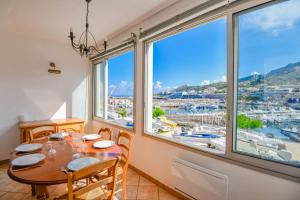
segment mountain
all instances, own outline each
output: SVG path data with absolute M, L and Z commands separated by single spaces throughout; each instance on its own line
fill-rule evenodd
M 266 74 L 265 77 L 266 83 L 270 84 L 271 85 L 299 85 L 300 83 L 300 62 L 296 62 L 298 63 L 293 63 L 289 64 L 284 67 L 273 70 Z
M 170 92 L 177 92 L 190 91 L 194 91 L 198 92 L 206 89 L 210 87 L 214 87 L 221 92 L 225 90 L 227 86 L 227 83 L 225 82 L 215 82 L 217 83 L 212 83 L 207 85 L 199 86 L 194 86 L 184 85 L 180 86 L 175 89 L 174 89 Z
M 263 75 L 257 74 L 253 74 L 255 75 L 252 75 L 245 77 L 239 79 L 239 83 L 240 85 L 238 86 L 243 87 L 243 86 L 246 87 L 250 86 L 254 87 L 259 85 L 263 83 L 265 79 L 265 76 Z
M 254 75 L 252 75 L 245 77 L 239 79 L 239 82 L 250 81 L 263 81 L 264 79 L 264 75 L 256 74 Z
M 264 83 L 270 85 L 276 85 L 280 86 L 289 85 L 300 85 L 300 62 L 295 62 L 297 63 L 291 63 L 283 67 L 273 70 L 266 74 L 265 75 L 255 74 L 241 78 L 239 80 L 240 87 L 258 87 L 262 85 Z M 214 87 L 221 92 L 225 91 L 227 86 L 227 82 L 219 82 L 201 86 L 194 86 L 184 85 L 180 86 L 170 92 L 175 92 L 202 91 L 207 88 L 210 87 Z

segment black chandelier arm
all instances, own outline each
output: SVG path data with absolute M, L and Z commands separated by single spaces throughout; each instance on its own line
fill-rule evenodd
M 72 31 L 70 31 L 70 33 L 69 37 L 71 41 L 71 44 L 73 48 L 79 48 L 80 44 L 79 46 L 80 43 L 78 43 L 74 42 L 74 39 L 75 37 Z
M 78 43 L 81 44 L 82 42 L 82 38 L 84 42 L 85 38 L 85 32 L 87 31 L 83 31 L 81 35 L 80 36 Z
M 95 44 L 95 48 L 98 49 L 99 49 L 99 48 L 96 41 L 94 36 L 93 35 L 89 30 L 88 32 L 91 36 Z
M 102 53 L 106 51 L 107 43 L 105 40 L 103 45 L 104 47 L 104 48 L 100 50 L 100 49 L 93 34 L 89 31 L 89 24 L 88 20 L 89 14 L 89 2 L 90 4 L 91 0 L 86 0 L 87 5 L 86 6 L 86 20 L 85 29 L 81 34 L 79 38 L 78 43 L 75 42 L 75 37 L 73 33 L 72 28 L 70 29 L 70 33 L 69 37 L 71 41 L 71 44 L 73 48 L 76 52 L 79 52 L 81 56 L 85 55 L 86 56 L 92 55 L 94 53 Z M 89 41 L 90 40 L 90 42 L 94 42 L 94 45 L 89 46 Z M 92 39 L 88 39 L 90 38 L 88 37 L 92 37 Z
M 94 46 L 89 46 L 88 48 L 90 52 L 92 51 L 97 53 L 101 53 L 103 51 L 101 51 Z
M 72 47 L 76 49 L 78 49 L 80 45 L 81 44 L 76 44 L 72 39 L 71 41 Z

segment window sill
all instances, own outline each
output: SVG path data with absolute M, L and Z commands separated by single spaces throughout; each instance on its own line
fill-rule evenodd
M 111 120 L 107 120 L 99 117 L 94 117 L 93 120 L 107 125 L 112 127 L 117 128 L 122 130 L 132 132 L 130 133 L 135 133 L 135 131 L 134 127 L 130 127 L 120 124 L 117 123 Z
M 184 142 L 178 139 L 174 138 L 169 138 L 165 136 L 161 136 L 161 135 L 149 132 L 144 132 L 143 136 L 147 136 L 151 138 L 156 139 L 163 142 L 170 143 L 176 146 L 199 152 L 204 152 L 202 153 L 213 155 L 220 156 L 224 157 L 225 153 L 224 151 L 214 149 L 210 149 L 208 148 L 204 145 L 194 145 L 188 142 Z
M 242 155 L 235 153 L 235 156 L 230 156 L 225 154 L 225 152 L 220 153 L 213 153 L 213 152 L 206 149 L 197 147 L 180 142 L 177 141 L 173 139 L 164 137 L 150 132 L 145 132 L 141 135 L 158 141 L 160 142 L 168 144 L 176 147 L 182 149 L 195 153 L 205 156 L 210 157 L 210 158 L 222 161 L 235 165 L 246 168 L 266 174 L 277 177 L 300 183 L 300 178 L 297 176 L 292 175 L 282 172 L 280 172 L 266 168 L 262 165 L 261 166 L 254 163 L 248 160 L 244 160 Z M 262 161 L 260 162 L 270 162 L 268 161 L 260 160 Z M 283 164 L 278 164 L 281 165 Z

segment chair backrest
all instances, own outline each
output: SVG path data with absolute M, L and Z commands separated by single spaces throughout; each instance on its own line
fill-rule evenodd
M 43 138 L 47 136 L 56 132 L 55 127 L 51 126 L 41 126 L 43 127 L 38 127 L 31 130 L 30 130 L 29 134 L 30 132 L 30 142 L 33 142 L 34 140 Z
M 122 150 L 122 154 L 120 155 L 122 164 L 123 164 L 123 170 L 126 170 L 128 167 L 129 162 L 131 155 L 132 146 L 134 135 L 131 134 L 124 131 L 120 130 L 117 138 L 117 142 L 116 142 L 119 147 L 121 147 Z
M 112 130 L 109 128 L 101 128 L 98 133 L 99 134 L 100 134 L 102 138 L 108 140 L 112 140 Z
M 78 199 L 81 196 L 87 194 L 92 191 L 95 191 L 95 189 L 100 189 L 97 191 L 102 191 L 98 197 L 97 195 L 97 199 L 107 199 L 112 200 L 114 196 L 116 186 L 117 170 L 117 166 L 119 162 L 120 158 L 118 157 L 119 158 L 104 161 L 100 162 L 94 164 L 72 173 L 68 173 L 68 200 Z M 105 178 L 100 178 L 99 180 L 93 181 L 85 186 L 75 189 L 73 189 L 73 185 L 75 181 L 78 181 L 82 179 L 91 178 L 97 173 L 98 173 L 103 171 L 107 169 L 108 171 L 108 176 L 103 177 Z

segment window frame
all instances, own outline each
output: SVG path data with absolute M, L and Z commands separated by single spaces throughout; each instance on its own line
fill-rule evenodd
M 237 34 L 237 27 L 234 21 L 234 16 L 240 13 L 262 8 L 274 4 L 282 2 L 282 0 L 255 0 L 251 1 L 240 1 L 233 5 L 226 8 L 220 8 L 196 17 L 166 30 L 142 41 L 143 59 L 143 114 L 142 118 L 143 122 L 142 132 L 142 136 L 151 138 L 159 141 L 165 143 L 194 152 L 210 157 L 259 171 L 265 173 L 288 179 L 293 181 L 300 182 L 300 168 L 295 167 L 284 163 L 269 160 L 265 160 L 246 153 L 242 154 L 234 150 L 235 139 L 236 135 L 236 125 L 237 93 L 237 68 L 238 70 L 237 61 L 237 37 L 233 34 Z M 212 153 L 177 141 L 173 139 L 166 138 L 147 131 L 146 126 L 147 121 L 146 116 L 150 114 L 146 112 L 149 105 L 146 98 L 148 98 L 149 82 L 153 79 L 153 74 L 149 81 L 149 72 L 148 61 L 149 63 L 148 50 L 149 44 L 174 34 L 182 32 L 196 26 L 207 23 L 224 16 L 226 17 L 227 33 L 227 111 L 226 134 L 226 144 L 225 153 L 221 155 Z M 152 84 L 150 89 L 152 94 Z
M 151 104 L 145 99 L 150 97 L 149 96 L 153 97 L 152 92 L 152 82 L 153 77 L 152 75 L 154 70 L 150 70 L 148 66 L 148 62 L 151 62 L 153 68 L 153 59 L 148 58 L 154 56 L 152 55 L 149 56 L 149 48 L 153 49 L 153 42 L 155 42 L 173 35 L 179 34 L 185 31 L 188 31 L 194 28 L 194 27 L 204 25 L 227 16 L 225 12 L 217 13 L 211 16 L 198 20 L 196 20 L 191 23 L 184 25 L 179 26 L 174 29 L 158 34 L 148 39 L 143 42 L 143 46 L 144 54 L 143 52 L 144 60 L 143 74 L 144 78 L 143 85 L 144 106 L 143 113 L 144 113 L 143 118 L 143 135 L 152 137 L 160 140 L 164 140 L 186 148 L 194 150 L 212 154 L 213 155 L 224 156 L 226 152 L 222 153 L 212 153 L 208 150 L 197 147 L 190 144 L 184 143 L 176 139 L 168 138 L 159 135 L 148 131 L 144 128 L 147 126 L 149 117 L 152 119 L 152 112 L 147 114 L 148 107 L 152 107 L 152 102 Z M 151 79 L 149 76 L 151 73 Z M 154 50 L 150 50 L 152 52 Z M 227 26 L 227 20 L 226 23 Z M 150 89 L 149 87 L 150 84 Z M 226 128 L 227 130 L 227 125 Z
M 129 131 L 135 133 L 136 127 L 135 129 L 136 123 L 136 63 L 137 57 L 136 44 L 134 41 L 134 43 L 125 48 L 122 48 L 104 56 L 99 58 L 92 61 L 92 97 L 93 95 L 92 102 L 92 110 L 93 114 L 92 115 L 92 119 L 116 128 Z M 133 109 L 132 107 L 133 113 L 133 121 L 134 125 L 132 128 L 128 127 L 122 125 L 107 119 L 107 114 L 108 92 L 108 73 L 109 71 L 108 60 L 113 57 L 116 57 L 125 53 L 131 52 L 129 51 L 133 51 L 134 55 L 134 69 L 133 80 L 134 78 L 133 85 Z M 96 115 L 96 91 L 97 87 L 96 84 L 97 78 L 96 69 L 97 65 L 103 63 L 104 63 L 104 92 L 103 113 L 103 117 L 100 117 Z

